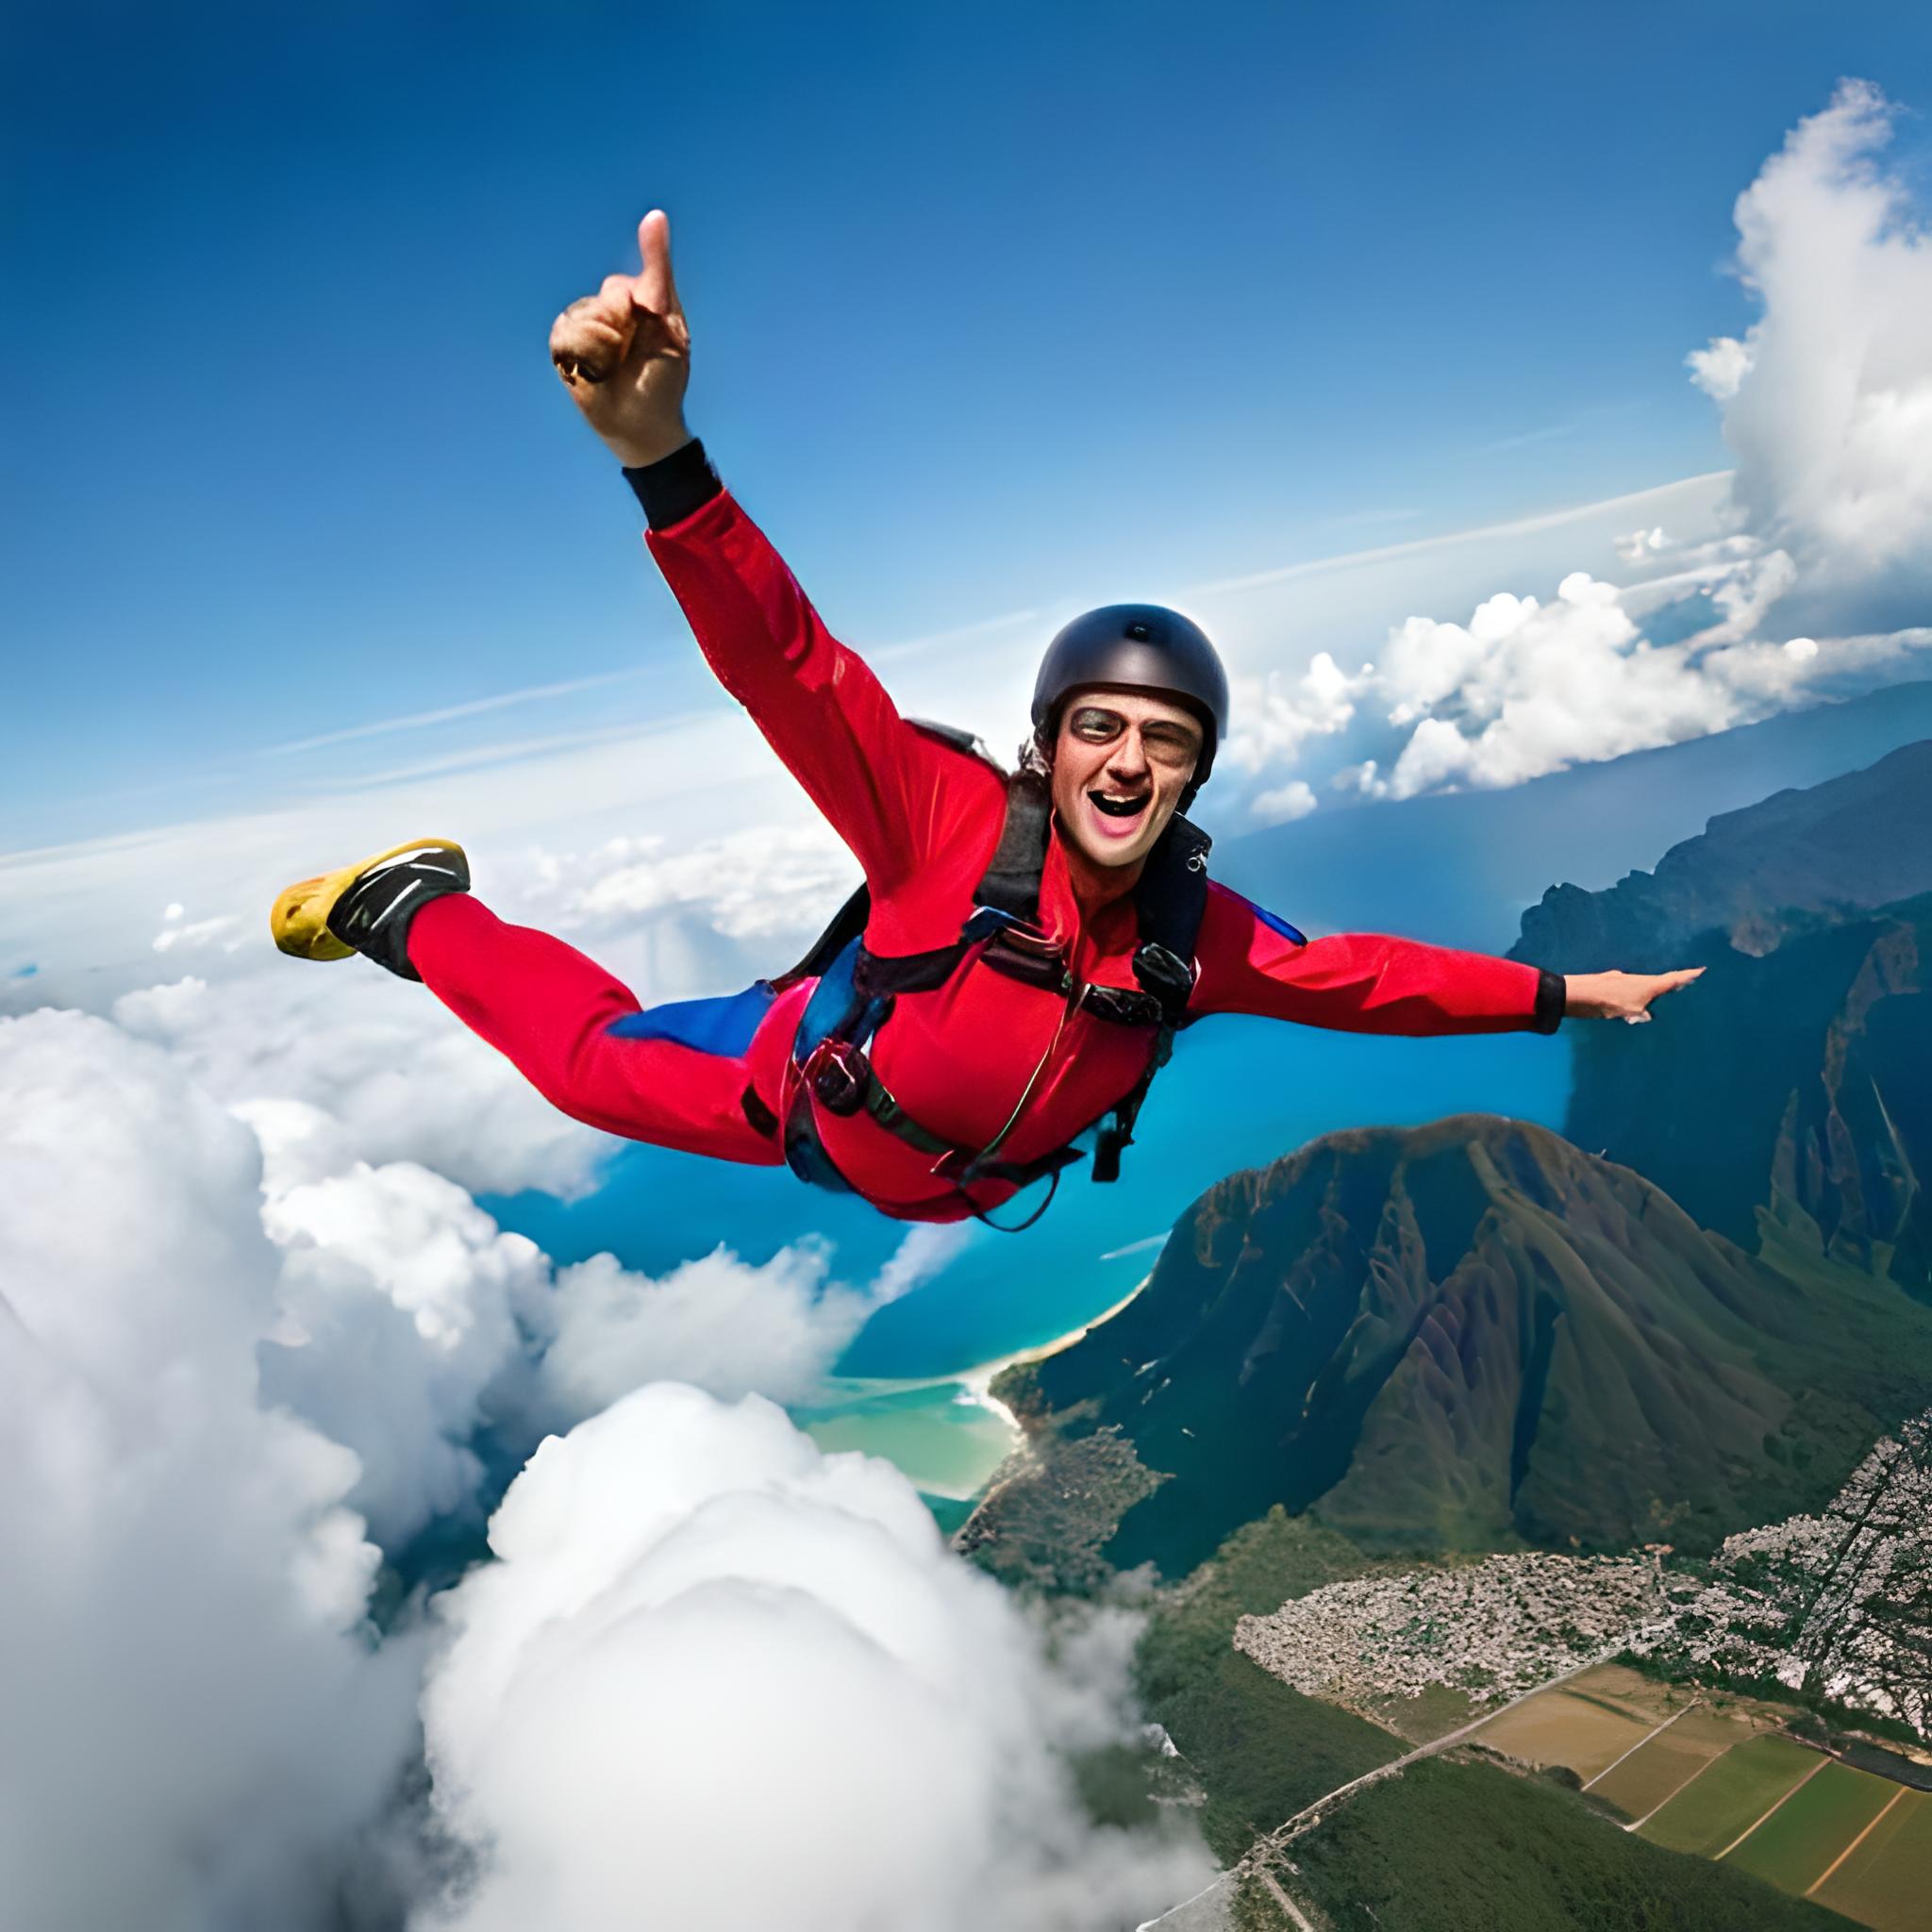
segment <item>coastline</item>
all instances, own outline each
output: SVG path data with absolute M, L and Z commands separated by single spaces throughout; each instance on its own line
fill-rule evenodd
M 1144 1276 L 1121 1300 L 1079 1326 L 1048 1342 L 1014 1352 L 971 1369 L 951 1379 L 959 1382 L 971 1401 L 995 1414 L 1017 1440 L 1024 1432 L 1010 1409 L 991 1393 L 991 1382 L 1006 1369 L 1047 1358 L 1074 1345 L 1091 1332 L 1123 1311 L 1142 1291 L 1151 1276 Z
M 892 1461 L 926 1494 L 960 1504 L 974 1501 L 1024 1438 L 1013 1412 L 991 1393 L 991 1383 L 1005 1368 L 1047 1357 L 1070 1347 L 1126 1307 L 1145 1285 L 1145 1277 L 1119 1302 L 1057 1338 L 990 1359 L 964 1371 L 920 1379 L 852 1380 L 832 1385 L 824 1401 L 794 1415 L 806 1431 L 827 1451 L 855 1450 Z

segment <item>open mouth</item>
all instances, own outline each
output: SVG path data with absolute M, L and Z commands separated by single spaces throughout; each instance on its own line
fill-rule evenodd
M 1097 791 L 1090 791 L 1087 795 L 1098 812 L 1108 818 L 1119 821 L 1131 821 L 1140 817 L 1151 804 L 1151 792 L 1126 796 L 1112 796 Z

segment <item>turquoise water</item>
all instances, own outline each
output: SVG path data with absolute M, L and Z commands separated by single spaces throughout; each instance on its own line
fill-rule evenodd
M 1185 1035 L 1153 1091 L 1117 1184 L 1096 1187 L 1075 1167 L 1042 1222 L 1019 1236 L 974 1228 L 966 1246 L 937 1277 L 874 1315 L 838 1367 L 852 1378 L 933 1381 L 1068 1333 L 1116 1303 L 1148 1272 L 1161 1238 L 1192 1199 L 1226 1173 L 1273 1161 L 1320 1134 L 1349 1126 L 1411 1125 L 1460 1111 L 1491 1111 L 1559 1128 L 1570 1079 L 1565 1038 L 1524 1033 L 1416 1040 L 1341 1033 L 1238 1017 L 1213 1019 Z M 831 1241 L 841 1279 L 867 1279 L 896 1247 L 906 1230 L 854 1201 L 804 1187 L 783 1170 L 741 1168 L 631 1144 L 618 1154 L 594 1195 L 569 1205 L 537 1193 L 485 1201 L 501 1224 L 525 1234 L 561 1263 L 608 1250 L 628 1267 L 655 1274 L 723 1242 L 754 1263 L 808 1234 Z

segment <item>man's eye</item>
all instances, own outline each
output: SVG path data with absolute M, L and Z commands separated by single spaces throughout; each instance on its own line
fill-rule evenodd
M 1076 712 L 1072 722 L 1072 727 L 1075 735 L 1098 742 L 1118 735 L 1124 727 L 1124 720 L 1116 714 L 1103 710 L 1089 708 Z

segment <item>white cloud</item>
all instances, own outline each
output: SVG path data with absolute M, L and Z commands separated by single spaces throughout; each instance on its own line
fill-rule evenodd
M 969 1239 L 963 1230 L 914 1228 L 869 1288 L 844 1285 L 831 1278 L 832 1252 L 826 1243 L 808 1241 L 787 1247 L 762 1265 L 748 1265 L 723 1245 L 655 1280 L 625 1270 L 608 1254 L 558 1271 L 555 1291 L 529 1310 L 542 1351 L 533 1398 L 544 1427 L 566 1427 L 651 1379 L 678 1379 L 726 1398 L 756 1391 L 780 1402 L 798 1403 L 822 1393 L 825 1375 L 872 1313 L 938 1272 Z
M 784 1403 L 822 1397 L 827 1374 L 871 1313 L 941 1270 L 969 1238 L 961 1228 L 911 1228 L 874 1282 L 855 1285 L 836 1280 L 828 1243 L 804 1241 L 754 1266 L 722 1246 L 655 1279 L 625 1268 L 608 1253 L 559 1270 L 526 1238 L 502 1231 L 462 1188 L 411 1161 L 374 1166 L 354 1157 L 355 1137 L 328 1113 L 297 1101 L 242 1104 L 264 1151 L 262 1224 L 283 1253 L 276 1329 L 261 1353 L 267 1391 L 358 1457 L 362 1471 L 349 1499 L 391 1553 L 433 1522 L 474 1513 L 484 1471 L 476 1441 L 519 1459 L 545 1431 L 563 1431 L 651 1379 L 677 1378 L 727 1397 L 757 1391 Z
M 47 1012 L 0 1023 L 0 1535 L 8 1578 L 0 1595 L 0 1647 L 9 1660 L 6 1721 L 0 1734 L 0 1920 L 24 1927 L 142 1926 L 159 1932 L 231 1932 L 328 1924 L 330 1878 L 350 1839 L 384 1805 L 411 1744 L 415 1652 L 407 1641 L 372 1653 L 359 1631 L 376 1557 L 343 1501 L 358 1474 L 354 1456 L 258 1399 L 254 1349 L 273 1323 L 279 1257 L 259 1226 L 255 1139 L 155 1051 L 83 1016 Z
M 1232 690 L 1234 727 L 1224 756 L 1237 768 L 1254 772 L 1297 754 L 1307 738 L 1336 735 L 1346 728 L 1354 716 L 1357 697 L 1374 667 L 1366 665 L 1356 675 L 1342 672 L 1329 652 L 1317 652 L 1304 673 L 1291 683 L 1274 671 L 1260 678 L 1235 678 Z
M 1715 401 L 1727 402 L 1737 393 L 1752 365 L 1750 349 L 1738 339 L 1726 336 L 1712 339 L 1706 349 L 1690 351 L 1685 358 L 1694 383 Z
M 1624 591 L 1573 571 L 1550 602 L 1502 591 L 1479 603 L 1466 625 L 1416 615 L 1390 630 L 1375 664 L 1346 675 L 1324 654 L 1296 691 L 1272 681 L 1248 742 L 1250 771 L 1295 757 L 1310 738 L 1369 724 L 1372 708 L 1407 741 L 1343 766 L 1334 783 L 1396 798 L 1451 786 L 1510 787 L 1551 771 L 1745 724 L 1852 676 L 1874 680 L 1932 642 L 1932 245 L 1903 185 L 1875 167 L 1894 111 L 1874 87 L 1850 81 L 1824 112 L 1801 123 L 1737 204 L 1739 270 L 1764 310 L 1743 339 L 1722 337 L 1687 358 L 1695 382 L 1721 406 L 1724 434 L 1738 455 L 1725 531 L 1710 541 L 1673 545 L 1658 524 L 1616 538 L 1615 554 L 1628 566 L 1670 557 L 1670 575 Z M 1667 643 L 1655 642 L 1643 627 L 1691 596 L 1707 600 Z M 1250 807 L 1265 818 L 1300 795 L 1277 782 Z
M 1693 362 L 1700 381 L 1722 402 L 1724 435 L 1739 458 L 1732 494 L 1745 526 L 1764 547 L 1788 550 L 1796 563 L 1795 596 L 1811 625 L 1864 629 L 1875 614 L 1896 622 L 1924 623 L 1932 600 L 1932 243 L 1905 182 L 1882 173 L 1875 159 L 1890 139 L 1894 109 L 1870 83 L 1848 81 L 1824 111 L 1800 123 L 1736 205 L 1739 271 L 1764 309 L 1740 344 L 1721 340 Z
M 1614 547 L 1620 559 L 1628 564 L 1642 562 L 1670 547 L 1670 541 L 1660 525 L 1635 531 L 1615 540 Z
M 158 952 L 203 950 L 221 942 L 225 951 L 237 951 L 242 942 L 236 931 L 242 923 L 237 915 L 219 915 L 194 922 L 186 922 L 184 907 L 175 902 L 165 909 L 162 927 L 151 941 L 152 951 Z
M 337 1142 L 341 1128 L 314 1110 L 286 1103 L 244 1108 L 268 1152 L 261 1222 L 283 1252 L 277 1329 L 261 1353 L 267 1392 L 358 1455 L 361 1474 L 350 1498 L 382 1546 L 393 1551 L 437 1518 L 457 1519 L 474 1511 L 484 1470 L 470 1442 L 489 1418 L 488 1392 L 524 1361 L 516 1307 L 548 1291 L 550 1264 L 530 1241 L 500 1230 L 461 1188 L 413 1163 L 353 1164 L 344 1171 L 296 1179 L 321 1143 Z
M 1272 825 L 1291 822 L 1317 809 L 1318 800 L 1306 780 L 1296 778 L 1278 788 L 1257 794 L 1250 804 L 1250 813 L 1259 824 Z
M 297 1101 L 328 1113 L 359 1157 L 378 1165 L 397 1159 L 418 1161 L 475 1191 L 513 1192 L 533 1186 L 566 1194 L 583 1192 L 616 1142 L 556 1111 L 504 1058 L 465 1028 L 426 991 L 358 960 L 321 966 L 277 958 L 263 972 L 225 982 L 192 977 L 127 993 L 112 1005 L 113 1019 L 127 1031 L 168 1048 L 179 1064 L 224 1102 Z
M 629 1386 L 670 1366 L 726 1387 L 808 1385 L 871 1309 L 944 1265 L 965 1235 L 920 1227 L 867 1289 L 839 1288 L 821 1251 L 793 1251 L 753 1269 L 722 1253 L 651 1283 L 602 1260 L 555 1274 L 531 1243 L 500 1232 L 460 1188 L 415 1165 L 357 1160 L 355 1136 L 325 1110 L 287 1099 L 225 1110 L 158 1048 L 89 1016 L 45 1011 L 0 1024 L 0 1163 L 25 1181 L 0 1204 L 0 1533 L 10 1557 L 0 1641 L 20 1664 L 0 1745 L 0 1914 L 8 1924 L 213 1932 L 333 1926 L 345 1891 L 372 1895 L 392 1925 L 398 1891 L 436 1862 L 396 1804 L 414 1735 L 423 1642 L 365 1628 L 377 1556 L 349 1502 L 361 1497 L 394 1537 L 472 1507 L 478 1474 L 463 1440 L 499 1403 L 578 1425 L 545 1443 L 493 1522 L 496 1557 L 449 1598 L 453 1641 L 426 1690 L 437 1805 L 476 1858 L 476 1885 L 448 1905 L 462 1926 L 663 1923 L 731 1932 L 741 1925 L 1073 1928 L 1133 1918 L 1198 1885 L 1208 1862 L 1191 1836 L 1126 1839 L 1083 1823 L 1059 1752 L 1134 1735 L 1124 1674 L 1133 1624 L 1110 1613 L 1049 1645 L 996 1586 L 952 1557 L 911 1487 L 885 1463 L 820 1454 L 761 1396 L 726 1407 L 687 1385 Z
M 952 1557 L 910 1486 L 887 1464 L 852 1455 L 822 1457 L 774 1406 L 755 1397 L 727 1407 L 689 1389 L 659 1383 L 543 1445 L 508 1494 L 490 1530 L 496 1559 L 441 1601 L 452 1639 L 430 1674 L 424 1707 L 438 1812 L 478 1859 L 472 1885 L 418 1923 L 484 1932 L 550 1924 L 592 1932 L 659 1924 L 712 1932 L 775 1924 L 813 1932 L 888 1924 L 899 1932 L 956 1932 L 986 1924 L 1039 1932 L 1133 1922 L 1196 1888 L 1211 1869 L 1196 1844 L 1095 1831 L 1082 1822 L 1057 1748 L 1129 1736 L 1116 1630 L 1088 1647 L 1088 1682 L 1054 1673 L 1040 1635 L 998 1587 Z
M 717 931 L 729 939 L 810 938 L 858 880 L 858 868 L 846 848 L 822 821 L 793 825 L 762 825 L 675 848 L 659 836 L 619 837 L 584 855 L 539 853 L 524 899 L 559 931 L 610 929 L 671 908 L 697 908 Z M 773 973 L 791 963 L 774 958 Z

